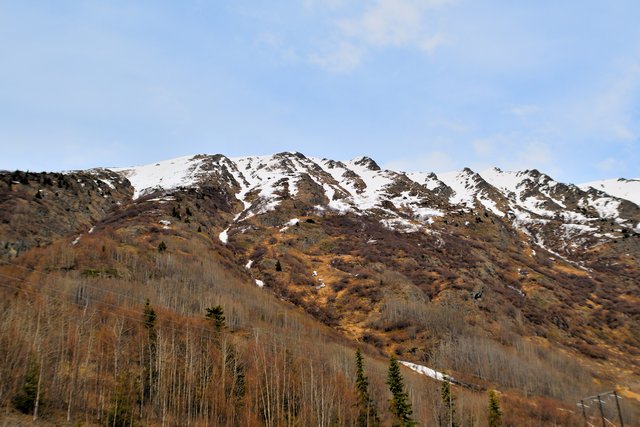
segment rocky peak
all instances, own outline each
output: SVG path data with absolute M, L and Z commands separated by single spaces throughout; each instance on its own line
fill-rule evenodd
M 352 160 L 352 163 L 356 165 L 361 166 L 373 171 L 377 171 L 381 170 L 381 169 L 377 163 L 372 159 L 368 157 L 364 156 L 362 157 L 356 158 Z

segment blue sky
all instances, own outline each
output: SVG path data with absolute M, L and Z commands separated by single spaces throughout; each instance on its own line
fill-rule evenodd
M 141 164 L 188 154 L 217 152 L 232 156 L 292 151 L 340 160 L 367 154 L 389 168 L 442 172 L 467 167 L 478 170 L 495 165 L 507 170 L 537 168 L 560 180 L 575 182 L 614 177 L 640 177 L 640 1 L 540 0 L 533 1 L 423 0 L 159 1 L 0 1 L 0 169 L 56 170 Z

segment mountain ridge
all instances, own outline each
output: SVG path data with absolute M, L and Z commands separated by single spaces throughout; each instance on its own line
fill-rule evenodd
M 238 218 L 252 209 L 248 198 L 261 205 L 256 207 L 258 213 L 274 208 L 281 190 L 295 198 L 297 194 L 297 180 L 304 176 L 311 178 L 310 184 L 323 188 L 315 195 L 329 201 L 323 204 L 318 200 L 316 206 L 342 211 L 365 211 L 376 210 L 388 224 L 396 223 L 402 228 L 414 230 L 443 214 L 443 210 L 461 207 L 472 210 L 478 205 L 500 217 L 508 217 L 527 233 L 560 214 L 563 218 L 563 223 L 573 225 L 573 232 L 596 232 L 598 239 L 613 238 L 611 233 L 597 231 L 591 224 L 597 220 L 610 219 L 630 232 L 640 232 L 640 217 L 636 200 L 640 200 L 640 187 L 616 191 L 616 195 L 623 194 L 626 198 L 608 194 L 596 182 L 578 185 L 561 183 L 536 170 L 509 172 L 494 168 L 477 173 L 468 168 L 458 172 L 442 173 L 411 173 L 383 170 L 369 157 L 358 157 L 346 162 L 307 157 L 300 153 L 283 152 L 270 156 L 253 156 L 228 158 L 222 155 L 204 155 L 186 156 L 137 167 L 111 169 L 130 180 L 135 190 L 134 199 L 148 193 L 198 185 L 198 181 L 214 176 L 236 189 L 235 195 L 245 206 Z M 636 180 L 616 180 L 620 188 L 625 182 L 635 186 Z

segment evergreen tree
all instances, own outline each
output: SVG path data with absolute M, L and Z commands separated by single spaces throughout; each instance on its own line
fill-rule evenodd
M 161 252 L 162 252 L 166 251 L 167 247 L 163 240 L 162 240 L 158 246 L 158 251 Z
M 392 394 L 392 398 L 390 401 L 390 410 L 395 418 L 393 425 L 395 427 L 411 427 L 415 425 L 415 422 L 411 419 L 412 409 L 410 402 L 408 400 L 408 396 L 404 389 L 403 380 L 399 364 L 394 355 L 390 359 L 387 383 Z
M 158 374 L 157 370 L 154 365 L 154 362 L 156 358 L 157 344 L 157 333 L 155 329 L 155 324 L 157 316 L 150 303 L 150 299 L 146 299 L 143 313 L 144 321 L 144 325 L 148 333 L 148 340 L 143 353 L 143 376 L 142 380 L 143 388 L 143 395 L 145 399 L 149 399 L 154 394 L 156 390 L 155 384 L 157 380 Z
M 150 300 L 147 298 L 145 302 L 144 311 L 143 309 L 144 321 L 144 326 L 149 330 L 153 329 L 155 325 L 155 321 L 157 316 L 150 304 Z
M 18 410 L 26 414 L 32 413 L 35 407 L 38 389 L 38 380 L 40 372 L 40 369 L 37 363 L 32 357 L 29 362 L 29 366 L 25 375 L 23 384 L 19 392 L 14 397 L 12 400 L 13 406 Z
M 115 427 L 128 427 L 135 426 L 134 417 L 133 396 L 135 391 L 128 372 L 124 372 L 118 376 L 114 394 L 112 395 L 110 408 L 107 414 L 107 425 Z
M 356 388 L 358 400 L 358 414 L 357 425 L 361 427 L 376 426 L 380 425 L 380 421 L 377 414 L 377 409 L 375 403 L 369 394 L 368 385 L 368 380 L 364 373 L 362 354 L 358 348 L 355 355 L 356 363 Z
M 282 267 L 280 261 L 281 260 L 277 260 L 275 268 L 277 272 L 281 272 L 282 271 Z
M 494 390 L 490 389 L 488 393 L 489 399 L 489 404 L 488 427 L 498 427 L 502 426 L 502 413 L 497 395 Z
M 226 326 L 225 322 L 225 318 L 222 306 L 218 305 L 214 307 L 205 309 L 207 312 L 206 317 L 214 321 L 214 324 L 216 331 L 220 331 Z
M 442 383 L 441 390 L 441 395 L 444 406 L 444 415 L 441 419 L 441 425 L 451 427 L 457 427 L 457 424 L 455 420 L 455 399 L 451 392 L 450 382 L 445 378 Z
M 172 216 L 178 219 L 181 219 L 181 215 L 179 209 L 179 205 L 177 209 L 175 206 L 173 206 L 172 211 Z
M 245 374 L 245 367 L 241 360 L 240 356 L 238 355 L 234 345 L 226 341 L 221 344 L 226 347 L 226 351 L 222 352 L 225 356 L 223 362 L 231 376 L 231 382 L 228 389 L 224 391 L 238 411 L 243 405 L 243 401 L 246 389 Z

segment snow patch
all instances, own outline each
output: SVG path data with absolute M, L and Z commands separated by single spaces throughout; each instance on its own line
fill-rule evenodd
M 107 185 L 110 189 L 115 190 L 116 188 L 116 187 L 111 180 L 107 179 L 99 179 L 99 181 L 100 181 Z
M 450 381 L 448 382 L 454 381 L 453 377 L 447 375 L 427 367 L 422 365 L 420 365 L 405 361 L 398 361 L 403 365 L 419 373 L 439 381 Z
M 405 219 L 401 218 L 392 218 L 390 219 L 384 219 L 380 220 L 380 223 L 390 230 L 397 231 L 403 233 L 412 233 L 420 231 L 420 227 L 412 223 Z
M 615 197 L 628 200 L 640 206 L 640 178 L 635 179 L 614 179 L 597 181 L 581 184 L 578 187 L 585 191 L 591 188 L 601 191 Z
M 456 205 L 462 205 L 471 208 L 475 207 L 475 195 L 477 188 L 476 184 L 471 180 L 471 176 L 466 172 L 462 171 L 463 172 L 454 172 L 442 173 L 438 175 L 438 178 L 454 191 L 453 195 L 450 197 L 449 202 Z
M 619 217 L 619 209 L 620 201 L 608 197 L 596 198 L 590 196 L 587 201 L 588 205 L 594 208 L 598 213 L 601 218 L 605 218 L 610 219 Z
M 298 225 L 299 224 L 299 220 L 298 218 L 294 218 L 290 220 L 279 230 L 281 233 L 286 231 L 287 230 L 292 226 Z
M 203 159 L 197 159 L 196 156 L 186 156 L 146 165 L 127 168 L 113 168 L 112 170 L 126 177 L 130 182 L 134 189 L 133 199 L 137 199 L 142 196 L 158 190 L 171 190 L 180 187 L 186 187 L 193 186 L 197 183 Z
M 219 239 L 222 243 L 226 245 L 228 242 L 228 235 L 229 227 L 228 227 L 219 234 Z

